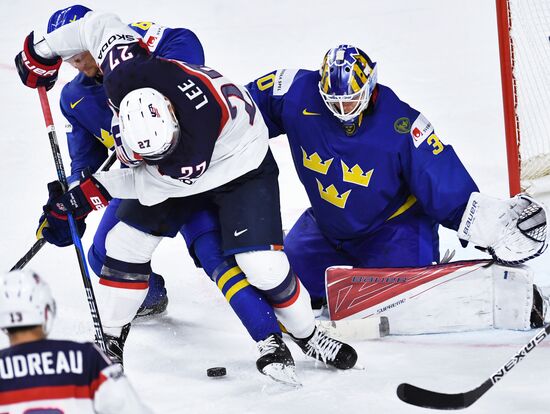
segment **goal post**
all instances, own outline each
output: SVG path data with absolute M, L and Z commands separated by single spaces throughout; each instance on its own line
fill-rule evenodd
M 514 195 L 522 191 L 532 192 L 550 191 L 550 0 L 496 0 L 497 23 L 499 44 L 503 103 L 510 194 Z M 545 181 L 549 182 L 543 186 L 536 184 Z

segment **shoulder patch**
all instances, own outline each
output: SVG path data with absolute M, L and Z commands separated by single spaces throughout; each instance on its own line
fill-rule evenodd
M 275 76 L 273 94 L 273 96 L 281 96 L 287 93 L 299 69 L 282 69 L 276 71 Z
M 401 134 L 405 134 L 409 132 L 410 132 L 411 127 L 410 123 L 410 119 L 406 117 L 399 117 L 394 123 L 394 127 L 395 131 Z
M 65 133 L 72 133 L 73 129 L 73 127 L 71 123 L 70 122 L 66 122 L 65 125 Z
M 417 149 L 434 131 L 434 129 L 430 122 L 420 113 L 416 119 L 413 123 L 411 127 L 410 133 L 414 144 Z

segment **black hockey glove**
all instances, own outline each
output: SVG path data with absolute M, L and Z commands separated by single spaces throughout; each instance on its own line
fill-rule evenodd
M 37 54 L 34 48 L 34 34 L 32 31 L 25 40 L 23 50 L 16 55 L 15 60 L 15 64 L 19 75 L 23 83 L 30 88 L 35 88 L 43 86 L 49 91 L 54 85 L 58 76 L 58 71 L 63 59 L 59 57 L 48 59 L 42 57 Z
M 93 210 L 97 210 L 106 207 L 109 202 L 112 198 L 108 192 L 97 179 L 95 179 L 88 169 L 81 173 L 80 184 L 65 193 L 59 197 L 51 199 L 44 207 L 45 213 L 50 214 L 59 219 L 63 220 L 67 220 L 67 214 L 71 212 L 77 220 L 82 219 L 88 215 Z

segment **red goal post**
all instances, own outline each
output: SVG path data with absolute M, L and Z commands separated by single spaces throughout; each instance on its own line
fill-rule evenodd
M 496 0 L 497 23 L 499 42 L 503 101 L 510 195 L 514 195 L 522 191 L 533 193 L 550 191 L 550 5 L 550 0 Z

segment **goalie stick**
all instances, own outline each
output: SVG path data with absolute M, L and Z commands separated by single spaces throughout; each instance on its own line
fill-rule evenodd
M 29 262 L 40 250 L 46 243 L 46 240 L 43 238 L 39 238 L 33 245 L 25 254 L 9 271 L 19 270 L 25 267 Z M 116 159 L 116 153 L 112 152 L 105 162 L 103 164 L 98 171 L 105 171 L 109 170 L 111 166 L 115 163 Z
M 69 213 L 67 217 L 79 265 L 82 278 L 95 331 L 95 343 L 106 353 L 106 346 L 104 334 L 100 318 L 88 268 L 87 265 L 82 244 L 77 230 L 75 218 Z M 50 107 L 45 87 L 41 86 L 38 90 L 42 111 L 48 132 L 48 136 L 57 172 L 58 178 L 64 188 L 67 189 L 67 181 L 63 165 Z
M 550 334 L 550 324 L 543 328 L 521 349 L 503 366 L 480 385 L 474 389 L 463 393 L 449 394 L 432 391 L 406 383 L 401 383 L 397 388 L 397 396 L 403 401 L 409 404 L 426 408 L 449 410 L 466 408 L 473 404 L 498 382 L 544 339 Z

